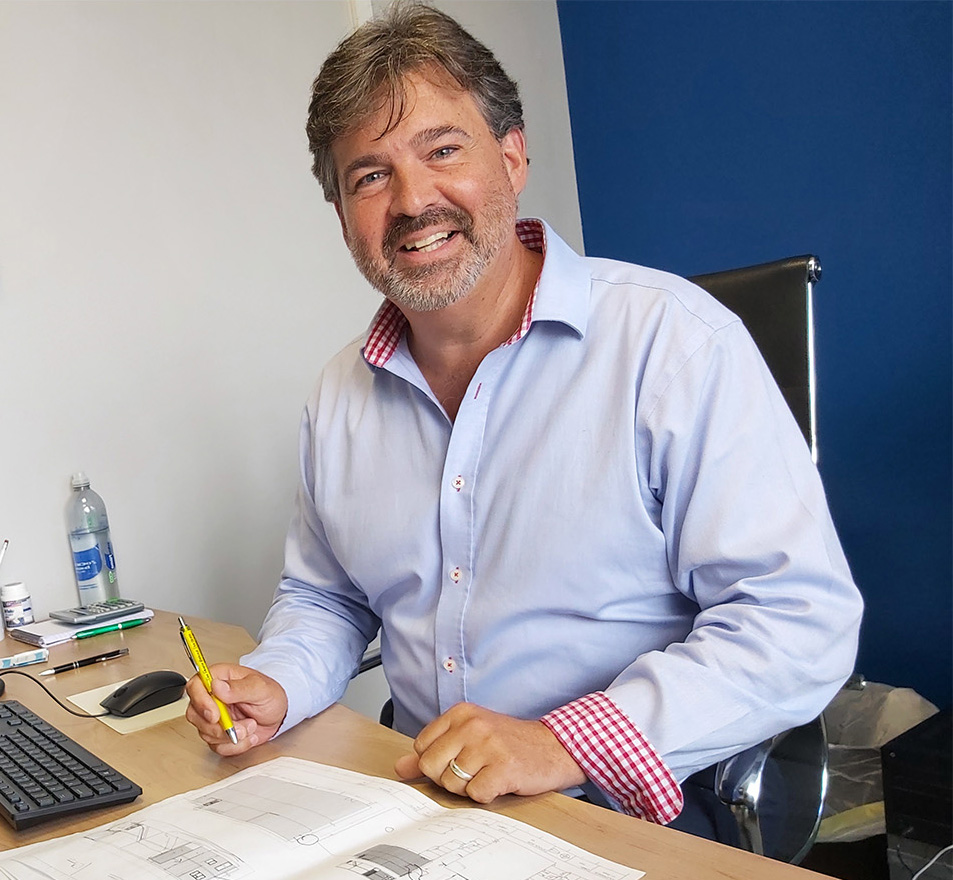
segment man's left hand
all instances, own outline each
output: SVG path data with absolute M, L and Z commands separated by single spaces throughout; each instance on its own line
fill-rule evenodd
M 400 757 L 395 766 L 397 775 L 407 780 L 425 776 L 449 791 L 466 796 L 479 803 L 488 803 L 503 794 L 533 795 L 580 785 L 586 781 L 586 775 L 543 722 L 516 719 L 469 703 L 459 703 L 427 725 L 414 741 L 415 754 Z M 463 775 L 471 779 L 462 778 L 451 770 L 451 760 Z

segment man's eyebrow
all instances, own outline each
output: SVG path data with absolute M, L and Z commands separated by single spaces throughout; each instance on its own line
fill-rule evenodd
M 386 160 L 383 154 L 376 154 L 373 153 L 360 156 L 351 162 L 342 172 L 342 179 L 346 180 L 357 171 L 371 167 L 380 167 L 386 165 Z
M 419 147 L 450 136 L 470 142 L 473 138 L 468 132 L 456 126 L 448 124 L 424 129 L 416 133 L 412 138 L 410 143 L 414 147 Z

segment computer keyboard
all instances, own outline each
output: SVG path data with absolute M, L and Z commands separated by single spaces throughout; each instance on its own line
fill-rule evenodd
M 132 801 L 142 793 L 141 788 L 56 728 L 39 717 L 15 700 L 0 701 L 0 814 L 17 830 L 63 815 Z

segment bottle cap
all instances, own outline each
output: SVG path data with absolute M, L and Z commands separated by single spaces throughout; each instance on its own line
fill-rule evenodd
M 12 601 L 29 597 L 29 592 L 23 582 L 14 582 L 3 585 L 0 589 L 0 597 L 4 601 Z
M 71 480 L 71 484 L 73 488 L 85 488 L 90 486 L 90 481 L 84 472 L 80 471 L 73 474 Z

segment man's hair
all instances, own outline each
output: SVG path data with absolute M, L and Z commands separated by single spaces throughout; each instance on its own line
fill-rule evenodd
M 507 75 L 491 52 L 445 13 L 420 3 L 397 2 L 382 16 L 360 26 L 328 56 L 314 82 L 306 130 L 313 159 L 313 173 L 322 185 L 327 201 L 338 201 L 339 191 L 331 147 L 334 140 L 355 130 L 368 116 L 389 105 L 388 121 L 380 137 L 399 125 L 407 109 L 406 76 L 429 67 L 440 67 L 473 98 L 493 135 L 500 141 L 510 130 L 523 128 L 522 107 L 516 83 Z

